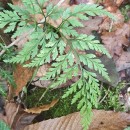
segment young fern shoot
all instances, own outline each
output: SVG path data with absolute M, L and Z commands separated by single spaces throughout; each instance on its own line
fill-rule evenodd
M 29 40 L 24 46 L 22 50 L 14 57 L 7 62 L 14 63 L 18 63 L 24 64 L 24 68 L 25 67 L 38 67 L 47 63 L 51 63 L 51 67 L 44 77 L 40 80 L 54 80 L 53 84 L 48 87 L 55 88 L 67 82 L 67 80 L 71 79 L 75 77 L 79 77 L 77 81 L 71 85 L 63 96 L 63 98 L 67 98 L 70 94 L 74 94 L 72 101 L 72 104 L 77 103 L 77 107 L 80 111 L 82 119 L 82 123 L 84 130 L 86 130 L 91 122 L 92 112 L 92 106 L 97 107 L 97 100 L 100 92 L 99 87 L 99 82 L 94 72 L 89 71 L 84 68 L 84 66 L 88 66 L 89 69 L 97 71 L 101 76 L 110 81 L 107 71 L 104 66 L 95 54 L 81 54 L 80 51 L 91 50 L 97 51 L 110 57 L 109 53 L 106 50 L 94 36 L 89 36 L 85 34 L 79 34 L 75 29 L 75 27 L 85 27 L 79 20 L 87 20 L 90 18 L 87 16 L 105 15 L 111 18 L 114 18 L 110 13 L 105 10 L 100 6 L 95 4 L 93 5 L 89 5 L 85 4 L 77 5 L 72 9 L 68 8 L 63 10 L 56 5 L 50 4 L 44 9 L 47 11 L 43 11 L 43 8 L 47 0 L 23 0 L 24 7 L 20 8 L 11 4 L 8 5 L 14 10 L 10 11 L 5 10 L 2 12 L 0 12 L 0 28 L 6 27 L 5 32 L 10 32 L 16 30 L 13 36 L 15 38 L 20 35 L 33 29 L 29 36 Z M 56 27 L 49 22 L 50 20 L 53 21 L 57 20 L 60 19 L 61 23 Z M 35 17 L 38 14 L 42 14 L 44 21 L 38 22 Z M 31 62 L 25 65 L 24 62 L 30 60 Z

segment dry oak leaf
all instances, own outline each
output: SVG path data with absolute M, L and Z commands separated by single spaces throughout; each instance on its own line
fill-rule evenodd
M 13 74 L 16 85 L 16 88 L 11 87 L 13 88 L 12 93 L 16 96 L 18 96 L 19 92 L 23 89 L 24 85 L 25 87 L 27 83 L 31 78 L 33 74 L 34 70 L 34 68 L 26 68 L 19 64 L 18 63 L 15 69 L 14 74 Z
M 0 120 L 3 120 L 4 121 L 11 127 L 14 121 L 16 115 L 17 115 L 19 108 L 19 106 L 14 103 L 7 103 L 5 106 L 5 114 L 7 115 L 1 114 L 0 115 Z
M 27 113 L 22 110 L 20 110 L 16 116 L 12 125 L 12 130 L 23 130 L 26 126 L 31 124 L 34 119 L 37 115 L 38 114 L 31 114 Z
M 29 123 L 30 125 L 32 121 L 36 116 L 36 114 L 29 114 L 23 111 L 23 109 L 21 109 L 20 105 L 16 105 L 15 103 L 7 103 L 5 107 L 5 114 L 7 115 L 4 115 L 0 113 L 0 120 L 2 120 L 6 122 L 11 128 L 13 130 L 21 130 L 19 129 L 23 130 L 25 126 L 29 125 Z
M 121 55 L 123 51 L 123 47 L 122 47 L 123 45 L 127 47 L 128 45 L 129 47 L 129 39 L 126 37 L 129 36 L 130 30 L 130 25 L 129 23 L 125 23 L 123 24 L 119 24 L 119 27 L 118 25 L 116 31 L 111 32 L 107 32 L 103 33 L 101 37 L 102 41 L 105 45 L 106 49 L 108 50 L 112 57 L 115 55 L 120 56 L 121 56 Z
M 93 114 L 92 123 L 90 125 L 89 130 L 121 130 L 129 125 L 130 125 L 130 118 L 129 114 L 118 112 L 109 111 L 99 110 L 93 110 Z M 61 117 L 59 118 L 51 119 L 34 124 L 28 126 L 23 129 L 26 130 L 83 130 L 83 129 L 80 122 L 81 118 L 79 113 L 77 111 L 76 113 L 70 114 L 66 116 Z
M 59 100 L 60 99 L 56 99 L 54 100 L 49 104 L 43 105 L 41 106 L 28 109 L 23 110 L 28 113 L 32 113 L 35 114 L 33 113 L 37 114 L 41 113 L 43 111 L 47 111 L 48 110 L 56 104 Z

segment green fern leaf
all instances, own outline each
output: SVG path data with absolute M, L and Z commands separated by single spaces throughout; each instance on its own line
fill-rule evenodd
M 98 51 L 110 57 L 110 55 L 105 48 L 98 40 L 95 40 L 95 37 L 91 35 L 90 36 L 83 34 L 78 34 L 74 27 L 84 27 L 80 20 L 88 20 L 90 16 L 105 15 L 115 20 L 112 14 L 103 9 L 103 7 L 95 4 L 93 5 L 89 5 L 85 4 L 77 5 L 72 9 L 68 8 L 63 10 L 56 5 L 50 4 L 46 7 L 45 13 L 43 10 L 44 5 L 47 0 L 23 0 L 24 7 L 20 8 L 16 6 L 9 4 L 13 11 L 6 11 L 0 12 L 0 29 L 8 25 L 5 32 L 10 32 L 15 30 L 16 25 L 18 26 L 13 36 L 15 38 L 20 35 L 21 35 L 25 32 L 31 30 L 35 30 L 29 35 L 28 39 L 21 51 L 14 57 L 8 62 L 13 63 L 25 63 L 25 61 L 30 60 L 31 62 L 23 66 L 26 67 L 38 67 L 42 65 L 47 63 L 51 63 L 51 67 L 44 77 L 41 78 L 41 80 L 53 80 L 53 84 L 50 85 L 49 88 L 55 88 L 67 82 L 67 80 L 71 79 L 75 76 L 78 80 L 70 86 L 63 96 L 63 98 L 67 97 L 73 94 L 72 103 L 76 103 L 81 115 L 82 119 L 82 123 L 84 130 L 86 130 L 90 123 L 92 115 L 92 107 L 97 108 L 97 99 L 100 93 L 99 86 L 99 81 L 96 74 L 93 72 L 97 71 L 100 75 L 109 80 L 109 77 L 107 71 L 104 66 L 98 58 L 93 54 L 85 54 L 85 51 L 89 50 Z M 50 19 L 55 21 L 60 19 L 62 21 L 58 27 L 55 27 L 48 22 Z M 32 17 L 38 14 L 43 15 L 44 21 L 37 22 L 35 18 Z M 84 66 L 87 66 L 91 71 L 86 70 Z M 84 53 L 79 53 L 83 51 Z
M 11 130 L 9 126 L 3 121 L 0 121 L 0 129 L 3 130 Z

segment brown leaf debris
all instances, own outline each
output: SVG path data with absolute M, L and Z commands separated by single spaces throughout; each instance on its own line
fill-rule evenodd
M 99 110 L 94 110 L 93 113 L 93 117 L 92 122 L 89 128 L 89 130 L 121 130 L 129 125 L 130 125 L 130 118 L 129 114 L 118 112 L 109 111 Z M 80 123 L 81 118 L 79 113 L 72 113 L 74 114 L 70 114 L 66 116 L 64 116 L 59 118 L 51 119 L 34 124 L 27 126 L 24 130 L 57 130 L 83 130 L 83 129 Z
M 38 114 L 42 112 L 42 111 L 46 111 L 50 109 L 52 107 L 57 103 L 59 99 L 55 99 L 57 100 L 53 100 L 50 104 L 44 105 L 38 107 L 27 109 L 23 110 L 28 113 L 32 113 L 35 114 L 33 113 Z

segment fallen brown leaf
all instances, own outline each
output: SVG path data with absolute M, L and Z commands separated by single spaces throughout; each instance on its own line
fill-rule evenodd
M 5 106 L 5 115 L 0 114 L 2 115 L 0 115 L 0 119 L 3 120 L 11 127 L 13 123 L 15 117 L 18 112 L 19 108 L 19 106 L 14 103 L 7 103 Z
M 109 111 L 99 110 L 94 110 L 93 112 L 93 116 L 91 126 L 90 124 L 89 130 L 124 130 L 122 129 L 128 126 L 126 125 L 130 125 L 130 118 L 129 114 L 118 112 Z M 80 123 L 81 118 L 79 113 L 75 113 L 71 114 L 68 114 L 70 115 L 64 116 L 59 118 L 51 119 L 34 124 L 28 126 L 23 129 L 26 130 L 59 130 L 83 130 L 83 129 Z
M 17 105 L 14 103 L 7 103 L 5 107 L 5 114 L 1 114 L 0 112 L 0 120 L 6 121 L 4 122 L 9 125 L 12 129 L 13 130 L 21 130 L 19 129 L 23 130 L 25 126 L 26 126 L 32 123 L 32 121 L 36 116 L 36 114 L 29 114 L 23 111 L 23 109 L 19 106 L 21 105 Z
M 14 120 L 13 124 L 12 125 L 12 129 L 15 130 L 23 130 L 25 126 L 26 127 L 28 125 L 30 125 L 34 119 L 37 115 L 38 114 L 30 114 L 23 111 L 19 111 Z
M 8 103 L 5 107 L 6 114 L 7 116 L 7 120 L 9 125 L 12 126 L 13 122 L 15 117 L 18 112 L 19 108 L 19 105 L 17 105 L 14 103 Z
M 128 45 L 129 47 L 129 39 L 126 37 L 129 36 L 130 30 L 130 24 L 128 23 L 122 23 L 124 24 L 119 24 L 116 28 L 116 30 L 112 32 L 107 32 L 103 33 L 101 37 L 102 41 L 105 45 L 106 49 L 108 50 L 112 57 L 115 55 L 120 56 L 121 56 L 121 55 L 123 51 L 123 47 L 122 47 L 123 45 L 127 47 Z
M 19 64 L 16 66 L 13 76 L 14 74 L 14 79 L 17 87 L 15 88 L 12 87 L 12 93 L 16 96 L 18 96 L 19 93 L 31 78 L 33 74 L 34 70 L 34 67 L 33 69 L 29 68 L 26 68 Z
M 57 100 L 53 100 L 50 104 L 44 105 L 41 106 L 28 109 L 23 110 L 28 113 L 33 113 L 38 114 L 42 112 L 42 111 L 46 111 L 50 109 L 52 107 L 57 103 L 59 99 L 55 99 Z

